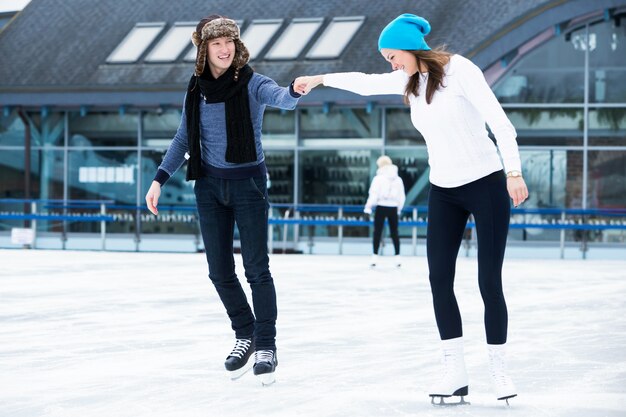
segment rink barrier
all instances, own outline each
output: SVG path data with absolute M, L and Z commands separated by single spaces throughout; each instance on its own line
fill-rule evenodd
M 135 241 L 137 251 L 141 239 L 140 224 L 154 221 L 198 223 L 196 205 L 159 205 L 159 218 L 154 216 L 143 206 L 113 204 L 111 200 L 0 199 L 0 204 L 25 204 L 25 210 L 21 212 L 0 213 L 0 220 L 20 220 L 28 223 L 36 237 L 37 221 L 63 221 L 63 250 L 67 239 L 66 224 L 74 222 L 100 222 L 101 249 L 106 251 L 106 223 L 121 221 L 137 222 Z M 337 227 L 338 254 L 342 254 L 344 241 L 343 232 L 345 227 L 373 227 L 373 220 L 363 214 L 363 206 L 349 206 L 306 204 L 301 205 L 273 204 L 270 211 L 269 222 L 269 249 L 274 251 L 274 227 L 282 227 L 282 251 L 286 253 L 288 246 L 289 227 L 293 228 L 295 246 L 300 240 L 300 226 Z M 565 230 L 597 231 L 608 230 L 626 230 L 626 209 L 600 209 L 512 208 L 510 229 L 555 229 L 561 231 L 560 238 L 561 259 L 564 257 L 565 237 Z M 427 206 L 413 206 L 402 209 L 399 227 L 412 227 L 412 239 L 413 255 L 417 254 L 418 229 L 427 227 Z M 475 242 L 475 224 L 470 220 L 465 228 L 471 232 L 465 240 L 467 251 Z M 526 220 L 527 216 L 552 215 L 560 217 L 552 220 L 543 219 Z M 586 234 L 582 234 L 581 249 L 584 259 L 587 249 Z M 584 219 L 591 216 L 622 218 L 613 220 Z M 97 213 L 68 213 L 72 210 L 97 210 Z M 274 210 L 285 210 L 281 217 L 274 217 Z M 309 234 L 309 246 L 312 248 L 314 236 Z M 199 224 L 196 236 L 196 246 L 199 247 Z M 121 211 L 123 213 L 111 213 L 111 209 Z M 524 221 L 519 221 L 520 216 L 524 216 Z M 359 217 L 349 217 L 356 213 Z M 572 220 L 571 216 L 581 216 Z

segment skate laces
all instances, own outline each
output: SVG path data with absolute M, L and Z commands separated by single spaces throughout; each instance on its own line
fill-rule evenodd
M 273 360 L 274 355 L 273 351 L 269 350 L 259 350 L 255 352 L 255 363 L 266 362 L 271 363 Z
M 512 385 L 512 382 L 506 373 L 504 357 L 500 354 L 494 352 L 490 352 L 489 359 L 490 359 L 491 375 L 494 382 L 501 386 L 507 386 Z
M 252 341 L 251 339 L 236 339 L 236 342 L 234 347 L 232 351 L 229 356 L 231 357 L 242 358 L 248 350 L 250 348 Z

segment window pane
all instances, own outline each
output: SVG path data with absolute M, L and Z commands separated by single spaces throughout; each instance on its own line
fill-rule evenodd
M 589 152 L 588 201 L 588 208 L 626 208 L 626 164 L 626 150 L 622 151 L 595 151 Z
M 305 108 L 300 111 L 300 136 L 304 146 L 379 146 L 381 142 L 381 109 L 375 109 L 369 113 L 364 109 L 335 107 L 326 112 L 321 108 Z
M 626 108 L 601 108 L 599 109 L 590 109 L 589 114 L 589 142 L 590 146 L 626 146 Z
M 167 182 L 163 187 L 159 202 L 160 208 L 158 217 L 143 211 L 141 229 L 142 233 L 192 234 L 198 233 L 197 216 L 195 208 L 195 195 L 193 189 L 193 181 L 187 182 L 185 178 L 186 174 L 186 169 L 184 164 Z M 145 195 L 156 173 L 165 153 L 165 149 L 161 150 L 148 150 L 142 152 L 142 167 L 141 171 L 143 188 L 140 194 Z M 174 206 L 179 208 L 166 208 L 166 206 Z M 141 202 L 142 207 L 145 202 Z
M 430 187 L 429 176 L 428 156 L 426 148 L 415 148 L 413 149 L 387 149 L 386 153 L 392 160 L 394 165 L 398 166 L 398 174 L 402 179 L 405 187 L 406 197 L 405 206 L 423 206 L 427 205 L 428 197 L 428 192 Z
M 161 61 L 163 62 L 176 60 L 176 59 L 188 46 L 192 44 L 191 39 L 191 34 L 195 29 L 195 24 L 175 24 L 159 42 L 146 58 L 146 61 Z
M 152 24 L 146 24 L 138 23 L 129 33 L 116 48 L 107 59 L 107 63 L 131 63 L 136 61 L 159 34 L 163 29 L 165 25 L 164 23 Z
M 13 111 L 7 116 L 0 116 L 0 146 L 24 146 L 24 137 L 25 129 L 22 121 L 15 111 Z
M 300 202 L 312 204 L 361 205 L 365 205 L 370 180 L 376 172 L 376 160 L 381 153 L 374 150 L 346 151 L 327 150 L 323 151 L 304 151 L 300 152 L 301 187 Z
M 246 46 L 250 54 L 250 60 L 254 60 L 265 47 L 270 40 L 282 25 L 283 19 L 278 20 L 254 20 L 242 35 L 242 40 Z
M 410 110 L 407 108 L 391 108 L 386 110 L 386 143 L 389 145 L 406 145 L 425 144 L 423 137 L 412 124 L 410 117 Z
M 143 145 L 147 147 L 152 147 L 167 148 L 175 135 L 180 124 L 181 120 L 181 110 L 166 110 L 159 112 L 147 112 L 143 114 Z
M 268 190 L 269 194 L 270 202 L 274 204 L 292 204 L 294 193 L 294 151 L 288 151 L 270 150 L 265 152 L 265 159 L 268 170 L 269 178 L 269 186 Z
M 138 113 L 129 113 L 122 115 L 118 113 L 100 112 L 96 112 L 82 116 L 78 113 L 69 113 L 69 120 L 70 138 L 69 142 L 70 146 L 136 146 L 138 133 Z
M 283 33 L 266 55 L 266 59 L 294 59 L 298 57 L 303 48 L 307 45 L 311 38 L 322 24 L 322 18 L 317 19 L 294 19 L 287 29 Z
M 508 72 L 505 76 L 494 85 L 494 92 L 501 103 L 565 103 L 582 102 L 584 98 L 584 64 L 585 52 L 580 47 L 580 37 L 584 35 L 584 29 L 574 32 L 566 38 L 565 36 L 559 36 L 547 42 L 520 59 Z
M 354 36 L 363 23 L 364 17 L 358 17 L 356 18 L 335 18 L 326 29 L 316 42 L 307 55 L 307 58 L 335 58 L 339 57 L 345 48 Z
M 294 146 L 296 137 L 295 130 L 295 111 L 284 111 L 269 109 L 269 108 L 265 111 L 262 128 L 262 138 L 264 145 L 271 146 Z
M 519 109 L 506 108 L 505 111 L 511 122 L 514 126 L 517 132 L 517 141 L 519 145 L 556 146 L 582 146 L 583 142 L 583 110 L 567 108 L 555 109 L 523 108 Z
M 622 24 L 616 28 L 614 20 L 606 21 L 589 27 L 589 57 L 590 69 L 589 73 L 590 89 L 589 97 L 591 102 L 626 102 L 626 61 L 626 26 L 622 17 Z
M 84 150 L 70 150 L 68 156 L 68 199 L 112 200 L 117 204 L 125 204 L 136 205 L 137 173 L 137 151 L 109 151 L 86 149 Z
M 64 112 L 53 112 L 42 115 L 42 112 L 27 112 L 27 116 L 30 122 L 31 134 L 31 143 L 33 146 L 42 145 L 63 146 L 64 142 L 65 127 L 64 116 Z M 24 136 L 22 136 L 21 142 L 22 146 L 24 142 Z

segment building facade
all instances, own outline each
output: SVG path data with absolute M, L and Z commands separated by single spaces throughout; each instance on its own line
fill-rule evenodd
M 197 234 L 194 217 L 184 212 L 157 220 L 137 209 L 178 126 L 186 83 L 193 70 L 194 50 L 188 38 L 194 24 L 206 14 L 218 13 L 238 20 L 255 69 L 285 86 L 298 75 L 344 71 L 383 72 L 390 70 L 375 48 L 378 34 L 388 21 L 406 11 L 429 17 L 433 28 L 428 44 L 446 44 L 450 50 L 466 56 L 479 65 L 516 128 L 524 172 L 530 193 L 526 208 L 626 209 L 626 6 L 626 0 L 570 1 L 452 1 L 401 1 L 372 4 L 366 1 L 330 1 L 308 8 L 291 1 L 260 2 L 216 1 L 212 11 L 201 1 L 90 2 L 86 0 L 34 0 L 0 30 L 0 179 L 0 199 L 83 200 L 110 200 L 110 211 L 120 216 L 106 230 L 114 234 Z M 270 183 L 269 193 L 277 216 L 293 205 L 363 206 L 378 155 L 387 154 L 397 163 L 407 191 L 407 206 L 425 206 L 429 187 L 427 153 L 424 140 L 412 125 L 401 97 L 364 97 L 323 87 L 302 98 L 296 111 L 266 110 L 263 139 Z M 184 166 L 164 187 L 160 205 L 188 207 L 194 203 L 193 185 L 184 180 Z M 98 223 L 41 222 L 43 232 L 98 232 Z M 512 234 L 513 238 L 543 240 L 555 238 L 555 230 L 530 230 Z M 624 242 L 624 232 L 604 232 L 590 239 Z M 21 223 L 9 219 L 1 223 L 0 234 Z M 15 203 L 0 201 L 0 212 L 16 211 Z M 367 227 L 344 232 L 348 236 L 368 236 Z M 317 234 L 332 234 L 337 231 L 318 227 Z M 577 231 L 569 231 L 567 239 L 577 239 Z

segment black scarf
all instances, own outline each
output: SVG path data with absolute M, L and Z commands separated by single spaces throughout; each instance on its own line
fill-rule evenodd
M 194 180 L 202 177 L 200 134 L 200 101 L 203 97 L 206 103 L 214 103 L 225 102 L 226 131 L 227 139 L 226 161 L 233 163 L 243 163 L 256 161 L 257 157 L 254 132 L 251 119 L 248 94 L 248 84 L 253 74 L 252 68 L 246 65 L 239 70 L 238 82 L 234 80 L 235 70 L 232 66 L 217 79 L 212 77 L 207 65 L 205 72 L 199 77 L 193 75 L 188 85 L 185 103 L 185 111 L 187 127 L 189 158 L 187 170 L 187 180 Z

